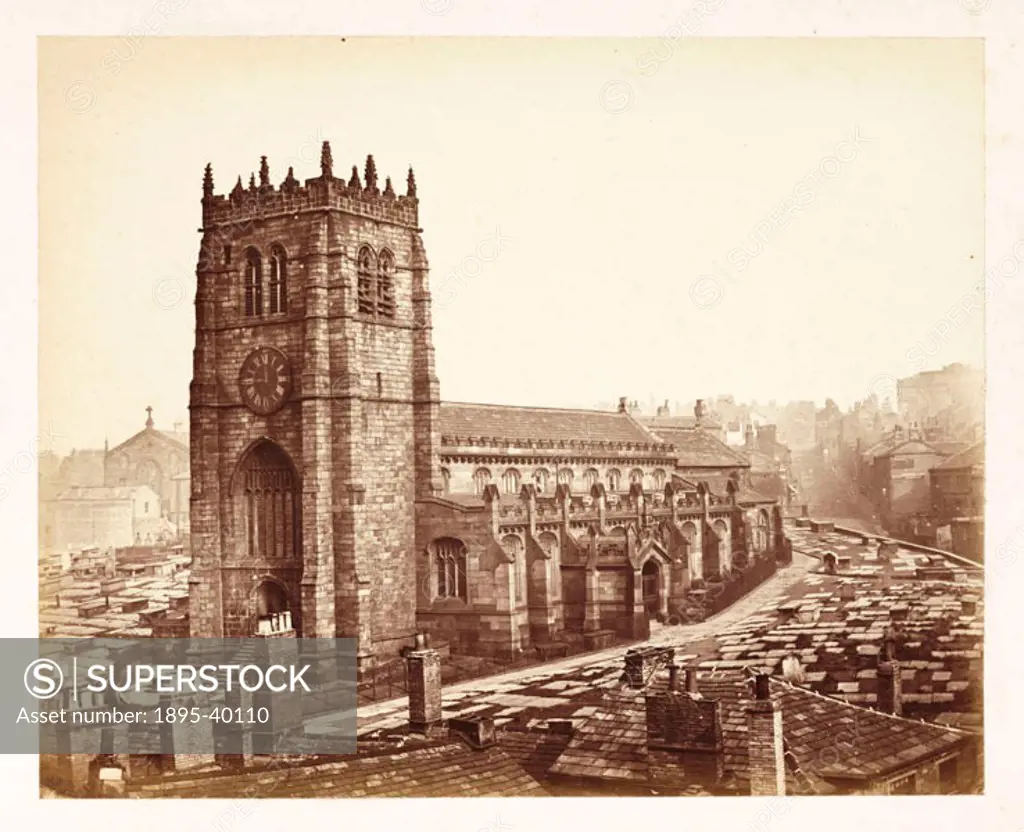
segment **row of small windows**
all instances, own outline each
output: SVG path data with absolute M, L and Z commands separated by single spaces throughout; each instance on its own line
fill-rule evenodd
M 551 471 L 545 468 L 539 468 L 534 471 L 531 479 L 539 493 L 547 493 L 554 483 L 565 485 L 572 491 L 576 484 L 576 475 L 571 468 L 558 469 L 553 479 Z M 623 481 L 622 474 L 618 469 L 608 469 L 603 480 L 597 469 L 589 468 L 582 474 L 582 486 L 586 492 L 599 483 L 603 482 L 609 492 L 621 491 Z M 629 474 L 628 482 L 643 484 L 647 482 L 657 489 L 663 488 L 668 477 L 663 469 L 655 469 L 648 478 L 642 469 L 633 469 Z M 515 495 L 519 493 L 524 477 L 516 468 L 508 468 L 501 474 L 500 483 L 502 492 L 509 495 Z M 474 472 L 472 477 L 474 493 L 482 494 L 486 486 L 494 481 L 492 473 L 489 469 L 481 467 Z M 451 472 L 447 469 L 442 469 L 441 474 L 445 492 L 450 491 Z
M 271 249 L 268 265 L 269 272 L 266 299 L 264 288 L 264 263 L 260 253 L 254 248 L 246 249 L 244 276 L 244 308 L 246 317 L 260 317 L 266 314 L 284 313 L 288 311 L 287 281 L 288 266 L 286 253 L 280 245 L 274 244 Z M 395 270 L 395 256 L 386 248 L 375 256 L 369 246 L 362 246 L 358 254 L 358 279 L 357 283 L 358 307 L 360 313 L 377 317 L 395 318 L 394 278 Z M 224 253 L 226 264 L 230 264 L 231 247 L 226 245 Z
M 246 254 L 244 285 L 244 307 L 246 317 L 260 317 L 266 313 L 274 314 L 287 312 L 287 257 L 283 247 L 275 244 L 271 249 L 268 265 L 269 269 L 268 302 L 264 304 L 264 270 L 262 258 L 259 252 L 253 248 L 247 249 Z M 226 260 L 230 258 L 229 248 L 225 250 Z

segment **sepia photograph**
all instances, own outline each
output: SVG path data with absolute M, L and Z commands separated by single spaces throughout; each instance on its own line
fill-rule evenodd
M 1024 248 L 986 262 L 985 42 L 980 38 L 702 37 L 726 3 L 706 0 L 653 37 L 153 37 L 188 1 L 158 3 L 141 36 L 38 38 L 38 637 L 78 658 L 73 683 L 27 690 L 58 724 L 39 727 L 39 795 L 49 799 L 984 795 L 986 312 L 1017 276 Z M 110 677 L 81 669 L 96 644 Z M 447 14 L 451 0 L 422 0 L 427 17 Z

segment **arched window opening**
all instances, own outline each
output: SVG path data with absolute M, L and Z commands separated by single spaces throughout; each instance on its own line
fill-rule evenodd
M 571 468 L 563 468 L 558 471 L 557 478 L 558 484 L 566 486 L 570 492 L 572 491 L 574 479 L 574 473 Z
M 293 558 L 299 550 L 298 539 L 300 525 L 298 521 L 298 486 L 294 470 L 286 454 L 278 446 L 264 441 L 250 452 L 237 476 L 235 499 L 241 502 L 245 539 L 241 548 L 251 558 Z
M 271 314 L 287 312 L 287 259 L 283 247 L 276 245 L 272 248 L 270 260 L 270 288 L 269 310 Z
M 600 476 L 598 471 L 594 468 L 590 468 L 585 471 L 583 476 L 584 484 L 588 494 L 589 494 L 591 488 L 600 482 Z
M 644 472 L 640 469 L 633 469 L 630 473 L 629 478 L 630 484 L 640 484 L 642 485 L 644 477 Z
M 378 258 L 377 281 L 377 315 L 393 319 L 395 315 L 394 280 L 394 257 L 391 252 L 385 249 L 380 254 Z
M 769 520 L 768 513 L 763 509 L 758 511 L 754 537 L 754 547 L 757 552 L 763 552 L 767 550 L 769 545 Z
M 652 475 L 653 483 L 655 489 L 660 490 L 665 486 L 667 477 L 666 472 L 662 469 L 655 469 Z
M 660 603 L 660 570 L 657 562 L 649 558 L 643 567 L 641 576 L 642 586 L 642 596 L 644 607 L 649 615 L 654 616 L 658 614 Z
M 491 482 L 492 478 L 491 472 L 485 468 L 478 468 L 473 475 L 474 493 L 481 496 L 485 487 Z
M 729 529 L 725 522 L 721 520 L 716 520 L 713 527 L 718 540 L 718 552 L 720 565 L 724 565 L 729 563 L 730 550 Z
M 550 472 L 545 468 L 538 468 L 533 475 L 533 479 L 538 493 L 542 494 L 546 493 L 550 477 Z
M 262 263 L 259 253 L 254 249 L 249 248 L 246 253 L 245 278 L 245 316 L 250 317 L 263 315 Z
M 446 468 L 441 468 L 440 472 L 442 484 L 443 493 L 447 494 L 450 493 L 451 481 L 451 472 Z
M 510 495 L 518 494 L 521 480 L 519 471 L 515 469 L 507 469 L 502 476 L 502 487 L 503 493 Z
M 443 538 L 432 543 L 435 577 L 435 599 L 456 599 L 467 600 L 466 562 L 466 548 L 460 540 L 449 538 Z
M 607 473 L 607 487 L 609 492 L 616 492 L 620 490 L 621 484 L 621 472 L 617 469 L 612 468 Z
M 293 629 L 290 607 L 285 590 L 278 583 L 271 581 L 263 581 L 257 589 L 256 599 L 257 633 L 263 635 L 279 632 L 285 632 Z
M 364 246 L 359 249 L 357 265 L 357 293 L 358 311 L 363 314 L 374 314 L 376 307 L 374 293 L 374 256 L 369 247 Z
M 525 600 L 526 590 L 526 569 L 524 553 L 524 545 L 522 539 L 516 535 L 506 535 L 502 540 L 502 546 L 505 551 L 513 560 L 509 567 L 513 575 L 515 604 L 520 604 Z

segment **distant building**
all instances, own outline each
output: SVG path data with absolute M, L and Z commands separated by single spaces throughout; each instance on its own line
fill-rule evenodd
M 948 365 L 940 370 L 923 372 L 898 382 L 899 414 L 904 424 L 917 423 L 922 426 L 929 425 L 940 431 L 947 440 L 971 437 L 975 426 L 982 423 L 984 419 L 985 378 L 983 371 L 958 363 Z
M 137 542 L 155 541 L 160 535 L 171 531 L 161 519 L 159 496 L 148 486 L 114 487 L 98 486 L 75 486 L 62 491 L 50 505 L 52 530 L 49 542 L 52 549 L 59 550 L 70 548 L 76 549 L 94 546 L 102 548 L 130 546 Z
M 930 470 L 931 500 L 938 545 L 979 562 L 983 561 L 984 519 L 984 442 L 977 442 L 961 452 L 950 457 Z
M 146 407 L 147 418 L 143 429 L 105 454 L 103 485 L 109 486 L 148 486 L 159 496 L 161 513 L 177 526 L 181 523 L 182 515 L 188 513 L 189 434 L 183 430 L 165 431 L 156 428 L 152 416 L 152 407 Z M 184 509 L 182 509 L 182 491 L 184 491 Z

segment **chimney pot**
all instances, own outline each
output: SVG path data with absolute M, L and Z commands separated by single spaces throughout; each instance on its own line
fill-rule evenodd
M 620 397 L 619 399 L 618 412 L 623 413 L 628 412 L 628 401 L 627 397 Z
M 697 674 L 696 668 L 686 668 L 685 676 L 686 692 L 691 694 L 695 694 L 699 693 Z
M 669 678 L 668 687 L 670 691 L 676 691 L 678 687 L 678 673 L 679 669 L 677 665 L 671 664 L 669 667 Z
M 766 673 L 758 672 L 754 680 L 754 700 L 749 704 L 747 713 L 750 790 L 752 796 L 785 795 L 785 766 L 781 710 L 776 702 L 770 698 L 769 678 Z

